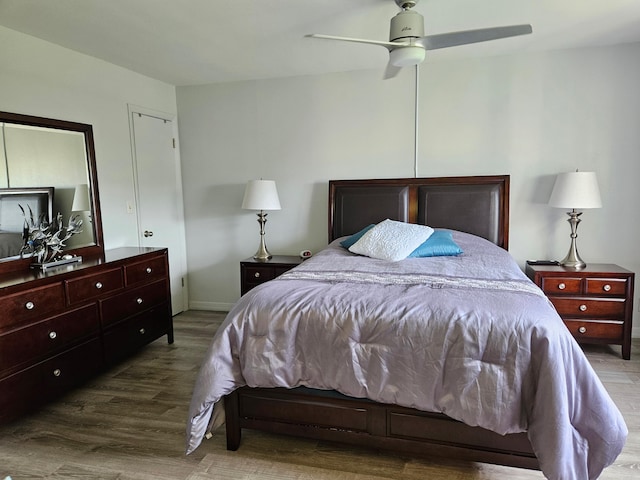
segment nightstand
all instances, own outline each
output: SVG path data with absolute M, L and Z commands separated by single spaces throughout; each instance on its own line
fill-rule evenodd
M 294 256 L 274 255 L 269 261 L 258 261 L 252 258 L 246 259 L 240 262 L 241 274 L 241 296 L 256 286 L 273 279 L 303 262 L 303 259 L 298 256 Z
M 622 345 L 622 358 L 630 360 L 634 282 L 634 273 L 613 264 L 589 264 L 584 269 L 578 270 L 556 266 L 526 264 L 526 273 L 543 291 L 551 301 L 567 327 L 579 343 L 593 343 Z

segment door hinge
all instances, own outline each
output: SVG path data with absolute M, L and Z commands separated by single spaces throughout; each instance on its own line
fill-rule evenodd
M 174 149 L 176 148 L 176 141 L 174 137 L 172 140 L 172 144 Z
M 184 281 L 184 277 L 181 277 L 181 282 L 183 288 L 185 285 Z

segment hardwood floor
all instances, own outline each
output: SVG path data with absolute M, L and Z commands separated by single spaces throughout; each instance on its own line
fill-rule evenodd
M 11 474 L 13 480 L 26 478 L 145 479 L 327 479 L 350 480 L 377 479 L 499 479 L 542 479 L 540 472 L 475 463 L 413 458 L 326 443 L 245 431 L 241 448 L 236 452 L 226 452 L 224 434 L 215 435 L 189 456 L 184 455 L 185 429 L 188 406 L 197 370 L 214 332 L 224 318 L 224 313 L 189 311 L 175 317 L 175 344 L 168 345 L 165 338 L 157 340 L 134 357 L 38 412 L 0 428 L 0 479 Z M 621 479 L 640 478 L 640 339 L 634 339 L 630 361 L 621 360 L 619 347 L 585 347 L 588 357 L 625 417 L 630 433 L 624 450 L 614 465 L 608 468 L 601 479 Z

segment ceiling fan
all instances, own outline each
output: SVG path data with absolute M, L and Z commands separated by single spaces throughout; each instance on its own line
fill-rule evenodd
M 320 34 L 308 34 L 306 37 L 362 43 L 383 46 L 389 50 L 389 61 L 384 75 L 385 79 L 395 77 L 402 67 L 417 65 L 424 60 L 426 51 L 523 35 L 532 33 L 532 27 L 528 24 L 516 25 L 478 29 L 424 36 L 424 20 L 422 15 L 411 9 L 417 5 L 418 0 L 393 0 L 402 10 L 391 19 L 389 41 L 381 41 Z

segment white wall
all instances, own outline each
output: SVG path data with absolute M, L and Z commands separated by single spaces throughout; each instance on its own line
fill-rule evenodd
M 0 109 L 4 111 L 92 124 L 94 135 L 105 244 L 107 248 L 138 244 L 136 215 L 126 213 L 126 200 L 134 200 L 134 192 L 131 147 L 127 107 L 129 103 L 169 113 L 176 114 L 175 87 L 102 61 L 8 29 L 0 27 Z
M 598 172 L 604 208 L 585 212 L 579 230 L 578 247 L 583 258 L 588 262 L 617 263 L 635 272 L 640 271 L 640 258 L 636 246 L 640 225 L 636 207 L 640 202 L 640 192 L 635 186 L 640 178 L 640 97 L 636 91 L 640 78 L 640 44 L 540 53 L 422 65 L 420 75 L 419 176 L 511 174 L 511 215 L 510 250 L 522 266 L 526 259 L 561 258 L 568 252 L 570 237 L 565 212 L 546 206 L 556 173 L 578 169 Z M 254 178 L 276 179 L 283 209 L 268 214 L 267 247 L 275 254 L 296 254 L 305 247 L 315 251 L 327 244 L 327 181 L 333 178 L 413 177 L 413 72 L 409 69 L 393 80 L 381 81 L 381 70 L 192 87 L 177 87 L 184 183 L 191 307 L 226 309 L 239 297 L 239 261 L 254 254 L 260 240 L 254 212 L 240 210 L 245 182 Z

